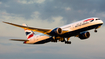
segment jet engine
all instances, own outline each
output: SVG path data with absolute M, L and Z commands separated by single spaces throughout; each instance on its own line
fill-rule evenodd
M 62 33 L 63 32 L 61 28 L 56 28 L 52 30 L 50 34 L 53 35 L 61 35 Z
M 88 32 L 83 32 L 79 34 L 79 38 L 82 40 L 86 39 L 90 37 L 90 33 Z

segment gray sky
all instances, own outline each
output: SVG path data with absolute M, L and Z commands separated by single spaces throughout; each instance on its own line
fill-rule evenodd
M 17 38 L 21 38 L 26 39 L 26 37 L 23 29 L 22 29 L 12 26 L 2 23 L 2 21 L 6 21 L 15 23 L 20 24 L 26 23 L 27 24 L 30 26 L 34 27 L 43 28 L 51 28 L 51 29 L 64 25 L 81 20 L 86 18 L 93 17 L 98 17 L 104 21 L 105 22 L 105 1 L 103 0 L 0 0 L 0 38 L 0 59 L 27 59 L 31 58 L 36 59 L 73 59 L 105 59 L 105 46 L 104 48 L 105 42 L 104 38 L 105 32 L 105 25 L 103 25 L 99 30 L 98 28 L 98 33 L 94 33 L 92 29 L 91 32 L 90 30 L 91 36 L 89 39 L 85 40 L 81 40 L 78 38 L 71 37 L 72 44 L 70 45 L 66 45 L 63 43 L 57 42 L 59 43 L 49 43 L 42 45 L 26 45 L 21 42 L 19 42 L 9 41 L 9 39 Z

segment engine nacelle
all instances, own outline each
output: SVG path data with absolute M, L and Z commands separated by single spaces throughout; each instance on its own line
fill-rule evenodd
M 56 28 L 52 30 L 50 34 L 53 35 L 61 35 L 62 33 L 62 29 L 60 28 Z
M 90 37 L 90 33 L 88 32 L 83 32 L 79 34 L 79 38 L 82 40 L 86 39 Z

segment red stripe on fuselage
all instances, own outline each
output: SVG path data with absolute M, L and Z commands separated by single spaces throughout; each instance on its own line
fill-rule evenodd
M 95 20 L 92 18 L 90 19 L 84 20 L 84 22 L 92 20 Z
M 26 38 L 28 39 L 34 36 L 34 33 L 28 36 L 30 37 Z

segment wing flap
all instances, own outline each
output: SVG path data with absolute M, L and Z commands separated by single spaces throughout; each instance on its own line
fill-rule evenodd
M 11 39 L 9 40 L 18 41 L 28 41 L 30 40 L 22 39 Z

